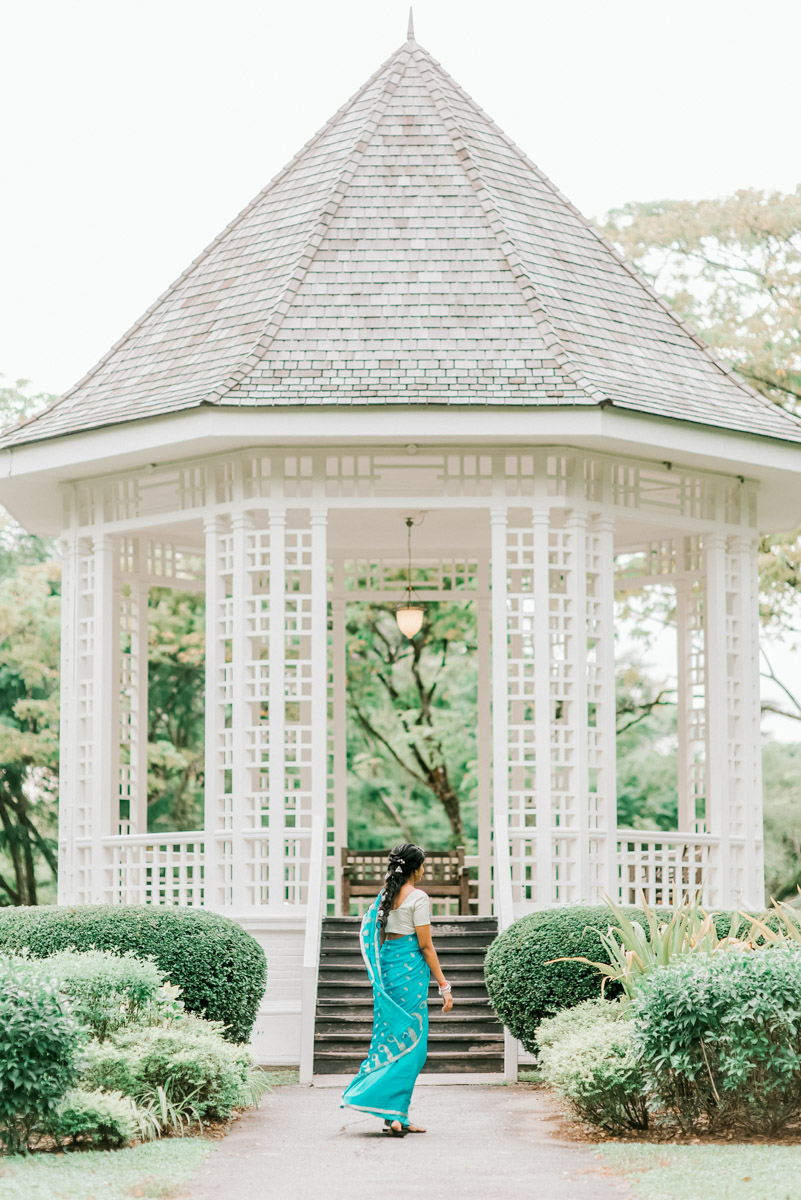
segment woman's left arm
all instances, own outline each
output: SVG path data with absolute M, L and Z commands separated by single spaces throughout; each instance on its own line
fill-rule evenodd
M 434 948 L 430 924 L 416 927 L 416 934 L 421 952 L 440 988 L 449 986 L 442 971 L 437 954 Z M 443 1013 L 449 1012 L 453 1006 L 453 999 L 450 991 L 443 995 Z

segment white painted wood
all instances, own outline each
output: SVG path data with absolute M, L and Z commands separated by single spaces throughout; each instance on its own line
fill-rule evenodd
M 726 538 L 718 532 L 710 532 L 705 539 L 706 581 L 705 633 L 707 670 L 706 718 L 707 732 L 708 830 L 718 840 L 715 860 L 710 865 L 710 903 L 728 905 L 737 901 L 729 892 L 730 831 L 729 826 L 728 697 L 726 583 Z
M 269 838 L 269 900 L 271 906 L 280 906 L 283 900 L 284 844 L 285 831 L 284 812 L 285 770 L 285 719 L 286 685 L 284 670 L 285 658 L 285 596 L 286 584 L 285 561 L 286 533 L 286 512 L 280 502 L 270 509 L 270 566 L 269 595 L 270 615 L 269 638 Z
M 79 556 L 72 488 L 66 489 L 64 499 L 65 530 L 60 540 L 62 572 L 61 649 L 60 669 L 61 712 L 59 752 L 58 902 L 62 904 L 73 903 L 75 898 L 75 822 L 78 799 L 78 746 L 79 742 L 77 680 L 79 646 L 78 637 Z
M 341 870 L 341 849 L 348 845 L 347 776 L 347 720 L 346 603 L 344 591 L 344 560 L 339 556 L 333 559 L 333 592 L 331 600 L 332 643 L 333 771 L 333 860 L 334 882 L 334 914 L 339 915 L 341 911 L 342 881 Z
M 548 907 L 553 901 L 553 852 L 551 786 L 551 749 L 552 704 L 550 678 L 550 624 L 549 545 L 550 515 L 546 497 L 540 493 L 536 507 L 532 508 L 533 552 L 534 643 L 534 698 L 536 817 L 536 903 L 538 908 Z M 541 475 L 534 484 L 542 494 Z
M 148 625 L 149 589 L 146 581 L 139 580 L 132 586 L 135 605 L 135 624 L 132 651 L 135 681 L 135 733 L 132 749 L 132 762 L 135 771 L 131 813 L 132 831 L 136 833 L 146 833 L 148 826 L 148 790 L 147 779 L 148 757 Z
M 205 884 L 205 903 L 210 906 L 221 904 L 224 895 L 218 851 L 220 836 L 223 830 L 219 805 L 223 789 L 223 770 L 221 738 L 222 715 L 220 697 L 222 663 L 221 658 L 220 615 L 224 591 L 220 565 L 221 540 L 224 529 L 223 517 L 213 517 L 204 522 L 205 543 L 206 596 L 205 643 L 205 743 L 204 824 L 206 836 Z
M 572 793 L 577 833 L 576 875 L 572 889 L 578 899 L 593 900 L 593 887 L 590 874 L 590 849 L 588 748 L 587 641 L 587 587 L 586 564 L 587 520 L 586 512 L 573 510 L 568 516 L 565 527 L 568 560 L 567 589 L 569 608 L 565 621 L 565 647 L 567 680 L 569 691 L 565 702 L 568 706 L 567 721 L 572 765 L 569 772 L 569 788 Z
M 598 612 L 600 641 L 597 653 L 600 696 L 596 718 L 599 757 L 598 802 L 600 828 L 604 831 L 604 861 L 602 871 L 602 887 L 611 896 L 615 895 L 618 883 L 618 870 L 615 833 L 617 825 L 616 726 L 614 571 L 614 521 L 607 517 L 598 517 L 594 522 L 600 545 L 601 563 Z
M 232 774 L 233 792 L 232 815 L 232 904 L 237 910 L 246 906 L 246 885 L 250 868 L 248 849 L 243 836 L 247 828 L 248 771 L 247 766 L 247 732 L 250 724 L 247 700 L 247 665 L 250 655 L 248 650 L 247 609 L 250 592 L 250 577 L 247 567 L 249 536 L 253 527 L 253 518 L 249 513 L 239 512 L 232 517 L 233 557 L 232 653 L 233 692 L 232 707 Z
M 490 914 L 492 910 L 492 712 L 491 601 L 489 589 L 489 562 L 483 555 L 479 560 L 479 591 L 476 601 L 477 625 L 477 658 L 478 688 L 477 699 L 478 811 L 477 815 L 478 835 L 478 915 Z
M 92 849 L 91 884 L 92 900 L 99 904 L 106 900 L 106 863 L 102 840 L 112 832 L 112 820 L 116 821 L 116 814 L 112 815 L 112 804 L 116 805 L 117 789 L 117 746 L 118 655 L 119 639 L 118 621 L 119 607 L 115 590 L 115 559 L 117 548 L 115 539 L 108 535 L 100 535 L 93 540 L 94 572 L 94 651 L 92 664 L 93 686 L 91 811 L 92 815 Z
M 760 720 L 759 638 L 758 542 L 750 533 L 732 540 L 731 551 L 736 563 L 736 575 L 739 585 L 736 596 L 732 598 L 738 617 L 741 645 L 740 679 L 733 682 L 739 689 L 739 703 L 735 718 L 738 726 L 741 778 L 737 781 L 741 787 L 744 826 L 742 833 L 744 841 L 742 852 L 744 872 L 742 895 L 738 900 L 747 907 L 759 909 L 765 903 L 763 850 L 762 765 Z
M 326 540 L 327 510 L 313 508 L 310 513 L 311 546 L 311 727 L 316 734 L 312 747 L 312 803 L 307 912 L 302 971 L 302 1015 L 300 1061 L 300 1078 L 303 1083 L 311 1082 L 313 1067 L 314 1026 L 321 929 L 325 895 L 325 878 L 327 795 L 327 676 L 328 666 L 327 643 L 327 544 Z

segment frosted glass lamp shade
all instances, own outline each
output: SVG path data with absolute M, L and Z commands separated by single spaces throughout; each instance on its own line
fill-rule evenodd
M 415 605 L 404 605 L 396 607 L 396 619 L 399 629 L 407 638 L 411 639 L 420 631 L 423 622 L 424 612 L 422 607 Z

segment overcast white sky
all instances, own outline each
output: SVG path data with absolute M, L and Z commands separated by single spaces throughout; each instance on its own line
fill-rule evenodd
M 0 373 L 28 377 L 39 390 L 62 391 L 82 375 L 206 244 L 406 37 L 407 0 L 136 0 L 5 0 L 0 17 L 0 165 Z M 416 37 L 589 216 L 631 199 L 706 197 L 749 185 L 790 190 L 799 182 L 801 2 L 795 0 L 550 0 L 419 0 L 415 7 Z

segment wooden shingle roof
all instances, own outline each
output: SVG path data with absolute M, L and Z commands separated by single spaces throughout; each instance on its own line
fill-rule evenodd
M 207 405 L 224 406 L 382 405 L 607 406 L 786 440 L 801 441 L 801 422 L 760 396 L 714 359 L 703 343 L 412 38 L 392 56 L 75 387 L 40 414 L 1 436 L 0 448 Z

